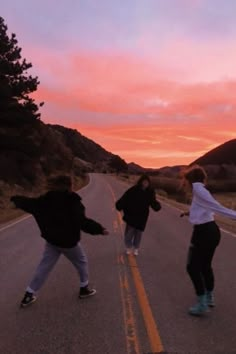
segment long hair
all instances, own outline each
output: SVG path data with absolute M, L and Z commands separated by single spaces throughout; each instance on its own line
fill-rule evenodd
M 141 186 L 142 186 L 143 181 L 145 181 L 145 180 L 149 182 L 149 187 L 151 186 L 151 182 L 150 177 L 146 174 L 142 174 L 144 175 L 141 175 L 136 184 L 136 185 Z

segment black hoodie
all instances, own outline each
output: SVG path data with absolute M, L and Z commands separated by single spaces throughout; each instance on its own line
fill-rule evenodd
M 154 190 L 151 188 L 144 189 L 139 185 L 137 184 L 126 191 L 122 196 L 116 203 L 116 209 L 120 211 L 122 210 L 124 214 L 123 219 L 127 224 L 139 230 L 144 231 L 148 219 L 149 213 L 149 207 L 151 207 L 154 211 L 158 211 L 162 208 L 160 202 L 156 199 Z
M 37 198 L 31 198 L 20 196 L 13 196 L 11 199 L 15 206 L 33 215 L 38 225 L 41 232 L 41 236 L 48 242 L 53 245 L 64 248 L 71 248 L 75 246 L 80 239 L 80 230 L 93 235 L 103 233 L 104 227 L 95 221 L 86 217 L 85 214 L 85 208 L 81 201 L 81 197 L 74 192 L 62 191 L 51 191 Z

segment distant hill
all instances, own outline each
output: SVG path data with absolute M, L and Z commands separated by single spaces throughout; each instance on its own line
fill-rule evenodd
M 236 165 L 236 139 L 233 139 L 213 149 L 205 154 L 201 157 L 194 161 L 192 164 L 207 165 L 223 165 L 221 164 L 228 165 Z
M 175 165 L 173 166 L 169 166 L 161 167 L 159 170 L 159 172 L 160 174 L 168 176 L 169 174 L 171 175 L 175 175 L 179 174 L 179 173 L 182 169 L 186 167 L 186 165 Z
M 147 169 L 133 162 L 129 163 L 128 164 L 128 172 L 132 174 L 139 174 L 146 173 L 147 171 Z
M 229 176 L 231 172 L 235 176 L 235 169 L 232 165 L 236 165 L 236 139 L 233 139 L 211 150 L 191 163 L 189 165 L 198 164 L 206 167 L 208 172 L 213 176 L 219 178 L 225 178 L 225 176 Z M 170 166 L 165 166 L 158 169 L 145 168 L 134 163 L 128 163 L 128 169 L 130 173 L 135 173 L 139 174 L 143 173 L 154 174 L 159 174 L 168 177 L 172 177 L 178 175 L 181 170 L 186 166 L 182 165 Z
M 128 164 L 128 170 L 130 173 L 137 174 L 141 174 L 146 173 L 150 175 L 160 175 L 168 177 L 168 176 L 171 177 L 177 175 L 184 166 L 180 165 L 172 166 L 167 166 L 159 168 L 145 168 L 132 162 Z

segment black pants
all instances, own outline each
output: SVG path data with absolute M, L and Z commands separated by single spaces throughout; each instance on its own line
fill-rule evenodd
M 194 226 L 191 242 L 188 255 L 187 267 L 187 271 L 192 281 L 197 295 L 199 296 L 204 294 L 206 290 L 211 292 L 214 288 L 214 275 L 211 263 L 216 249 L 220 241 L 221 236 L 219 228 L 216 223 L 214 221 L 203 224 Z

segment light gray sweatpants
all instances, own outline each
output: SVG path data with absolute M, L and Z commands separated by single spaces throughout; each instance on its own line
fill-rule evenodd
M 80 281 L 80 287 L 88 286 L 88 263 L 86 255 L 79 242 L 76 247 L 70 248 L 62 248 L 46 243 L 44 251 L 42 258 L 30 283 L 26 290 L 33 293 L 38 291 L 42 286 L 61 255 L 62 254 L 71 262 L 79 273 Z
M 135 228 L 127 224 L 126 223 L 125 232 L 125 237 L 124 239 L 126 248 L 131 248 L 133 247 L 137 249 L 139 248 L 141 241 L 143 231 L 142 233 L 142 231 Z

